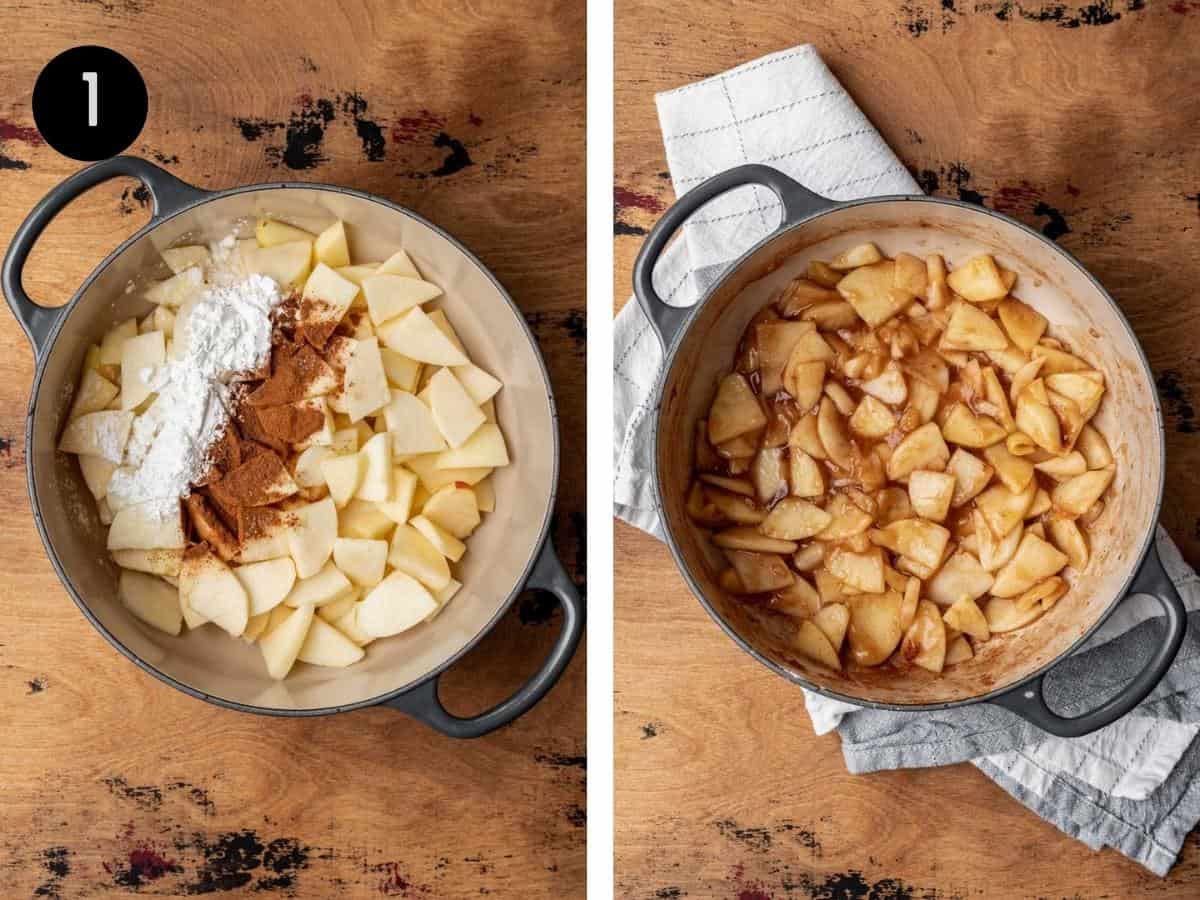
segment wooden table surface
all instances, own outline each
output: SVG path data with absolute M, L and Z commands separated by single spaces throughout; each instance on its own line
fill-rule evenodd
M 387 708 L 318 719 L 269 719 L 221 710 L 185 696 L 130 666 L 80 615 L 53 574 L 31 520 L 23 460 L 24 419 L 34 360 L 15 320 L 2 313 L 0 324 L 0 585 L 0 896 L 82 898 L 214 894 L 304 897 L 581 897 L 585 878 L 585 656 L 582 647 L 563 680 L 541 704 L 512 727 L 476 742 L 453 742 Z M 134 60 L 148 84 L 151 116 L 131 150 L 200 186 L 218 188 L 268 180 L 319 180 L 360 188 L 409 206 L 464 240 L 508 287 L 537 333 L 553 379 L 561 421 L 563 464 L 554 536 L 577 581 L 584 579 L 584 96 L 584 14 L 578 3 L 526 2 L 521 16 L 500 5 L 377 2 L 212 4 L 95 0 L 6 4 L 0 12 L 0 235 L 6 241 L 33 204 L 79 166 L 41 143 L 29 109 L 35 76 L 48 59 L 70 46 L 98 42 Z M 144 191 L 126 180 L 100 187 L 72 205 L 46 233 L 28 270 L 26 287 L 45 302 L 63 303 L 102 256 L 149 218 Z M 511 692 L 546 653 L 562 619 L 553 606 L 527 597 L 442 681 L 446 704 L 462 712 L 482 709 Z
M 644 233 L 672 199 L 652 95 L 798 43 L 812 43 L 900 157 L 932 193 L 984 202 L 1054 235 L 1107 285 L 1129 317 L 1154 367 L 1168 421 L 1168 484 L 1163 520 L 1191 563 L 1200 563 L 1200 427 L 1193 398 L 1200 398 L 1200 325 L 1195 298 L 1200 276 L 1200 148 L 1195 139 L 1200 113 L 1200 3 L 1114 2 L 1091 4 L 842 1 L 829 3 L 683 2 L 664 15 L 648 0 L 618 0 L 616 35 L 616 308 L 628 298 L 631 267 Z M 847 775 L 836 736 L 814 737 L 799 692 L 752 660 L 720 632 L 685 588 L 664 546 L 620 522 L 616 527 L 616 667 L 617 881 L 621 897 L 854 898 L 1196 897 L 1200 892 L 1200 841 L 1194 833 L 1169 877 L 1159 880 L 1112 850 L 1096 854 L 1032 815 L 971 766 L 859 776 Z

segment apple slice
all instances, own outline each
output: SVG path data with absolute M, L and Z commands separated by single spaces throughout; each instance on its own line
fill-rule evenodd
M 139 549 L 144 550 L 181 548 L 186 545 L 178 501 L 153 501 L 127 506 L 115 513 L 107 537 L 107 550 Z
M 314 256 L 318 262 L 336 269 L 350 264 L 350 255 L 343 222 L 339 219 L 318 234 L 313 245 Z
M 414 394 L 393 390 L 390 395 L 390 401 L 383 411 L 387 426 L 393 437 L 392 448 L 394 456 L 404 456 L 436 452 L 446 449 L 446 442 L 434 419 L 431 409 Z
M 199 295 L 203 287 L 203 274 L 200 267 L 194 265 L 166 279 L 152 283 L 146 289 L 143 294 L 146 299 L 159 305 L 176 308 Z
M 285 290 L 297 288 L 304 283 L 311 270 L 312 252 L 312 243 L 306 239 L 281 243 L 267 248 L 251 247 L 242 248 L 244 263 L 248 272 L 260 274 L 273 279 Z
M 181 566 L 179 592 L 183 602 L 203 618 L 216 624 L 232 636 L 240 636 L 246 628 L 249 614 L 249 602 L 247 592 L 229 567 L 206 546 L 201 545 L 190 549 L 185 555 Z
M 361 647 L 332 625 L 318 617 L 312 619 L 309 629 L 297 657 L 299 661 L 314 665 L 333 667 L 345 667 L 360 661 L 365 654 Z
M 450 579 L 450 571 L 445 558 L 422 534 L 411 525 L 403 524 L 396 526 L 392 539 L 387 561 L 396 569 L 406 573 L 417 579 L 432 591 L 438 591 L 444 588 Z
M 123 569 L 118 582 L 118 595 L 123 605 L 139 620 L 170 635 L 178 635 L 182 627 L 182 615 L 179 596 L 179 590 L 160 579 L 150 575 Z
M 338 511 L 333 499 L 328 497 L 318 502 L 294 508 L 287 512 L 294 522 L 287 533 L 288 548 L 296 567 L 298 578 L 308 578 L 317 573 L 330 558 L 338 533 Z
M 439 430 L 452 448 L 460 448 L 485 421 L 485 417 L 468 392 L 449 369 L 443 367 L 433 374 L 427 387 L 432 416 Z
M 321 468 L 322 461 L 336 456 L 331 446 L 314 445 L 304 449 L 294 461 L 292 476 L 299 488 L 309 488 L 321 486 L 327 483 Z
M 160 250 L 161 257 L 173 274 L 178 274 L 192 267 L 202 268 L 208 265 L 211 259 L 210 251 L 204 245 L 187 245 Z
M 77 457 L 85 483 L 95 500 L 103 499 L 107 493 L 107 489 L 113 473 L 117 469 L 117 464 L 101 457 L 88 454 L 82 454 Z
M 343 379 L 343 392 L 346 412 L 352 423 L 374 413 L 389 403 L 390 395 L 377 338 L 372 337 L 354 342 L 347 362 Z
M 380 352 L 385 374 L 390 385 L 395 388 L 412 393 L 416 392 L 422 369 L 422 364 L 388 348 L 381 348 Z
M 403 524 L 408 521 L 412 513 L 413 501 L 419 480 L 415 474 L 402 466 L 393 466 L 392 473 L 392 492 L 387 500 L 377 504 L 379 511 L 397 524 Z
M 473 363 L 469 363 L 465 365 L 454 367 L 453 372 L 476 405 L 484 404 L 498 393 L 502 386 L 500 381 Z
M 441 454 L 434 453 L 408 457 L 404 464 L 419 477 L 421 484 L 426 490 L 431 492 L 447 485 L 460 482 L 469 485 L 474 485 L 494 471 L 491 467 L 443 468 L 438 465 Z
M 434 524 L 461 540 L 467 538 L 481 522 L 474 492 L 468 486 L 448 485 L 433 492 L 422 509 L 422 514 Z
M 386 637 L 400 633 L 418 624 L 437 610 L 438 605 L 433 595 L 415 578 L 403 571 L 394 571 L 368 593 L 358 605 L 356 618 L 358 627 L 366 634 L 372 637 Z M 444 587 L 449 584 L 448 574 Z
M 175 577 L 179 575 L 183 554 L 183 548 L 166 548 L 148 550 L 140 549 L 114 550 L 109 554 L 120 568 L 161 576 Z
M 340 456 L 336 455 L 326 458 L 319 464 L 321 473 L 330 490 L 330 494 L 337 508 L 341 509 L 354 497 L 365 474 L 368 463 L 367 457 L 358 453 L 352 455 Z
M 123 344 L 127 340 L 137 335 L 137 319 L 130 318 L 119 323 L 111 328 L 103 336 L 100 343 L 98 361 L 101 366 L 119 366 L 121 361 Z
M 477 508 L 483 513 L 494 512 L 496 507 L 496 502 L 494 484 L 489 476 L 472 487 L 476 495 Z
M 411 520 L 411 525 L 419 531 L 440 553 L 452 562 L 458 562 L 466 551 L 466 545 L 453 535 L 441 528 L 424 515 L 418 515 Z
M 86 414 L 105 410 L 118 397 L 119 388 L 94 369 L 88 368 L 84 372 L 78 389 L 74 397 L 68 419 L 72 420 Z
M 812 621 L 807 619 L 801 621 L 793 640 L 793 646 L 804 656 L 810 660 L 835 671 L 841 671 L 841 663 L 837 653 L 823 630 Z
M 153 369 L 165 362 L 165 340 L 162 331 L 151 331 L 126 340 L 122 348 L 121 377 L 121 409 L 132 410 L 141 405 L 153 391 L 143 378 L 143 374 L 151 374 Z
M 371 320 L 379 326 L 401 315 L 411 309 L 441 296 L 442 290 L 435 285 L 417 278 L 402 275 L 382 273 L 373 275 L 364 279 L 362 285 Z
M 264 218 L 257 221 L 255 231 L 255 237 L 258 247 L 267 248 L 291 242 L 310 242 L 314 240 L 314 236 L 310 231 L 272 219 Z
M 314 619 L 314 613 L 312 605 L 304 605 L 293 610 L 273 626 L 268 625 L 268 630 L 259 640 L 259 645 L 270 676 L 278 680 L 285 678 L 293 666 L 305 641 L 307 634 Z
M 364 279 L 378 273 L 379 263 L 373 262 L 348 265 L 334 268 L 336 272 L 344 278 L 353 282 L 361 287 Z M 360 306 L 365 303 L 365 299 L 360 302 L 361 292 L 353 306 Z
M 245 589 L 249 602 L 249 616 L 257 616 L 268 612 L 284 600 L 292 590 L 296 580 L 296 570 L 293 562 L 290 558 L 284 557 L 240 566 L 233 569 L 234 574 Z
M 444 366 L 456 366 L 468 364 L 469 360 L 440 329 L 420 307 L 414 307 L 406 313 L 380 327 L 379 331 L 380 339 L 385 346 L 418 361 Z
M 253 643 L 266 632 L 271 616 L 270 611 L 256 616 L 251 616 L 248 620 L 246 628 L 241 636 L 242 639 L 248 643 Z
M 306 605 L 321 606 L 336 602 L 353 593 L 353 586 L 344 573 L 332 562 L 328 562 L 314 575 L 296 582 L 282 602 L 291 607 L 298 607 Z
M 434 598 L 437 604 L 437 608 L 426 617 L 424 621 L 429 622 L 438 616 L 446 607 L 451 599 L 458 593 L 462 586 L 460 582 L 452 578 L 449 584 L 442 590 L 434 594 Z
M 356 584 L 366 587 L 372 587 L 380 582 L 383 578 L 389 551 L 388 542 L 381 540 L 346 538 L 339 538 L 334 545 L 333 558 L 337 568 Z
M 357 455 L 364 463 L 363 474 L 354 496 L 362 500 L 378 502 L 386 502 L 392 494 L 392 481 L 393 465 L 391 443 L 391 436 L 385 432 L 376 434 L 367 441 Z
M 380 505 L 376 503 L 354 499 L 339 514 L 339 535 L 343 537 L 374 539 L 387 539 L 396 523 L 379 509 Z
M 380 265 L 377 270 L 379 274 L 392 274 L 416 278 L 422 277 L 417 268 L 405 250 L 401 249 L 395 253 Z
M 121 463 L 124 451 L 134 419 L 134 413 L 130 411 L 114 410 L 103 410 L 82 415 L 70 422 L 64 430 L 59 442 L 59 451 L 67 453 L 96 455 L 116 464 Z
M 484 422 L 460 447 L 444 451 L 437 456 L 436 465 L 438 469 L 467 468 L 495 468 L 509 465 L 509 458 L 503 435 L 497 424 Z

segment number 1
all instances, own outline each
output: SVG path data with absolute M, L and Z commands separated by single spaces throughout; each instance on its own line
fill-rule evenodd
M 84 72 L 81 77 L 88 85 L 88 127 L 94 127 L 98 126 L 98 73 L 94 72 Z

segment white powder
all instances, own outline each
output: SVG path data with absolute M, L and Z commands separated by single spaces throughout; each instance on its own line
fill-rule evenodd
M 251 275 L 236 281 L 208 288 L 197 300 L 186 320 L 186 328 L 177 330 L 176 339 L 187 341 L 180 357 L 141 374 L 157 397 L 148 410 L 134 421 L 122 466 L 115 471 L 107 491 L 125 505 L 156 500 L 175 501 L 188 495 L 190 484 L 205 474 L 208 450 L 227 426 L 232 410 L 232 383 L 247 373 L 257 371 L 267 362 L 271 347 L 271 310 L 283 299 L 275 281 L 262 275 Z M 177 508 L 166 502 L 164 509 L 172 514 Z

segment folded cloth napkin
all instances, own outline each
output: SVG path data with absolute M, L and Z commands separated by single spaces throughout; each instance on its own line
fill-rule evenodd
M 806 692 L 806 703 L 817 733 L 838 730 L 850 772 L 972 762 L 1017 800 L 1094 849 L 1111 845 L 1161 876 L 1170 868 L 1200 812 L 1200 643 L 1194 626 L 1168 676 L 1135 712 L 1095 734 L 1075 740 L 1054 739 L 999 706 L 978 705 L 935 713 L 904 713 L 860 708 Z M 704 80 L 657 96 L 658 113 L 673 183 L 678 196 L 717 172 L 748 161 L 772 165 L 819 193 L 837 199 L 919 191 L 915 182 L 809 45 L 767 56 Z M 662 538 L 653 492 L 650 453 L 654 387 L 663 358 L 657 339 L 636 302 L 628 302 L 616 318 L 614 341 L 614 510 L 619 517 Z M 664 254 L 655 273 L 656 290 L 673 305 L 690 306 L 736 256 L 776 227 L 781 210 L 770 190 L 746 187 L 729 193 L 705 207 Z M 1082 651 L 1060 665 L 1046 683 L 1051 707 L 1072 714 L 1097 706 L 1134 675 L 1162 632 L 1157 603 L 1146 597 L 1128 599 Z M 1161 528 L 1156 539 L 1162 560 L 1188 606 L 1193 625 L 1200 625 L 1200 582 Z

